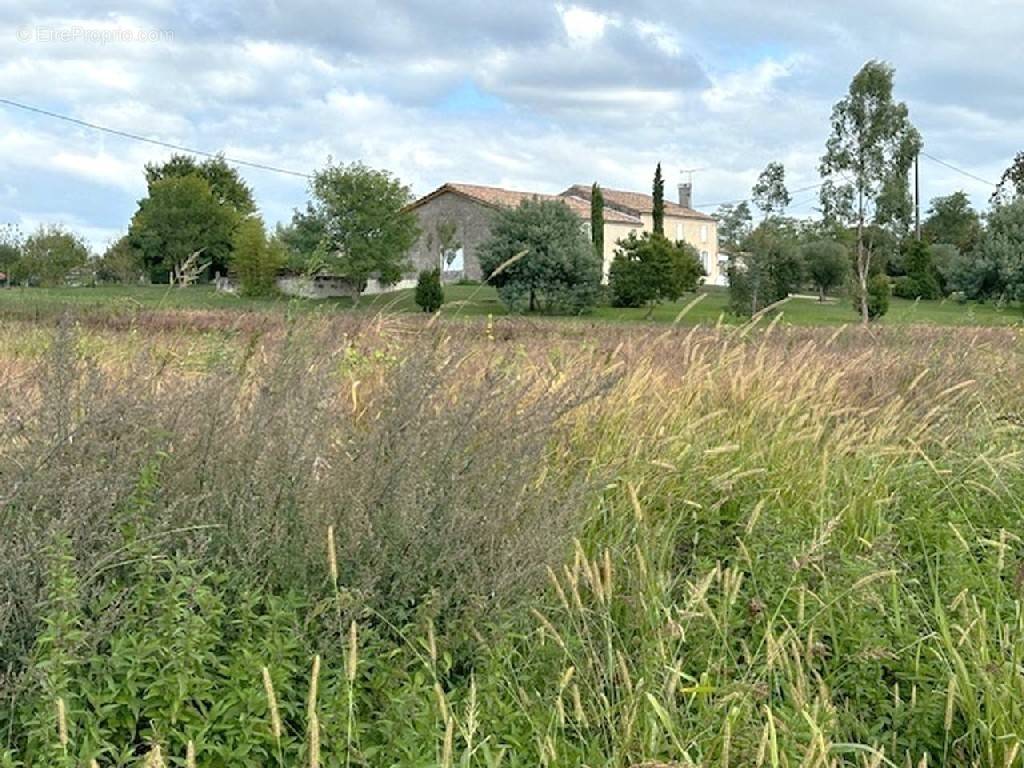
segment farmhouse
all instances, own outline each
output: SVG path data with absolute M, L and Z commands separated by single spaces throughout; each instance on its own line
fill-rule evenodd
M 410 253 L 410 260 L 416 272 L 440 266 L 445 280 L 450 282 L 462 278 L 480 280 L 479 249 L 489 236 L 495 211 L 518 206 L 524 199 L 561 200 L 579 215 L 584 225 L 589 227 L 591 187 L 587 185 L 574 185 L 557 196 L 461 183 L 447 183 L 411 204 L 408 209 L 416 213 L 422 233 Z M 725 284 L 725 265 L 719 262 L 716 220 L 690 208 L 690 184 L 679 186 L 680 203 L 665 201 L 665 234 L 671 238 L 688 242 L 698 250 L 710 284 Z M 653 199 L 650 195 L 602 188 L 604 199 L 604 274 L 606 279 L 615 251 L 617 241 L 632 232 L 644 232 L 653 230 Z

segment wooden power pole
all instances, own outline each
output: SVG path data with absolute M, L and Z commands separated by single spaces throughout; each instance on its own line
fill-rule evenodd
M 914 194 L 915 210 L 915 234 L 917 241 L 921 240 L 920 205 L 919 167 L 919 162 L 920 152 L 915 156 L 914 167 L 914 180 L 915 190 Z

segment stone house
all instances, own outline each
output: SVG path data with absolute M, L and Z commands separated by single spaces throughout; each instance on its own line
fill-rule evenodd
M 459 183 L 447 183 L 411 204 L 407 209 L 416 213 L 422 233 L 409 255 L 414 272 L 441 266 L 445 282 L 463 279 L 482 280 L 478 254 L 480 247 L 490 236 L 491 223 L 496 212 L 503 208 L 517 207 L 524 199 L 561 200 L 579 216 L 583 225 L 589 227 L 591 185 L 574 185 L 557 196 Z M 690 208 L 690 185 L 682 183 L 679 187 L 680 202 L 665 201 L 665 232 L 668 237 L 688 242 L 696 248 L 707 273 L 707 284 L 725 285 L 726 264 L 720 260 L 718 249 L 717 222 L 712 217 Z M 619 240 L 633 232 L 640 233 L 653 230 L 653 197 L 645 194 L 602 188 L 604 199 L 604 235 L 603 274 L 606 279 Z

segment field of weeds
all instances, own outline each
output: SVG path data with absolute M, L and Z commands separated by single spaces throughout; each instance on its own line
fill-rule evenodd
M 1024 757 L 1024 540 L 1024 338 L 1014 329 L 637 328 L 505 320 L 456 323 L 362 313 L 323 317 L 180 315 L 168 310 L 118 322 L 8 323 L 0 332 L 0 766 L 560 766 L 1020 766 Z

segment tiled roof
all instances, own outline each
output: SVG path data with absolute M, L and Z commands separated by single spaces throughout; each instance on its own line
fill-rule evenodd
M 609 189 L 601 187 L 606 209 L 613 207 L 633 215 L 646 214 L 651 214 L 653 210 L 653 196 L 645 194 L 619 190 Z M 666 199 L 664 202 L 666 215 L 679 217 L 713 221 L 713 217 L 690 208 L 685 207 Z M 568 196 L 577 196 L 589 201 L 592 188 L 588 185 L 574 185 L 561 194 Z
M 590 200 L 577 195 L 553 195 L 511 190 L 495 187 L 458 183 L 447 183 L 411 204 L 408 208 L 413 209 L 446 192 L 462 195 L 492 207 L 516 207 L 524 200 L 536 199 L 545 200 L 557 200 L 563 202 L 581 218 L 588 219 L 590 215 Z M 606 206 L 603 219 L 607 222 L 628 224 L 640 226 L 641 222 L 638 216 Z

